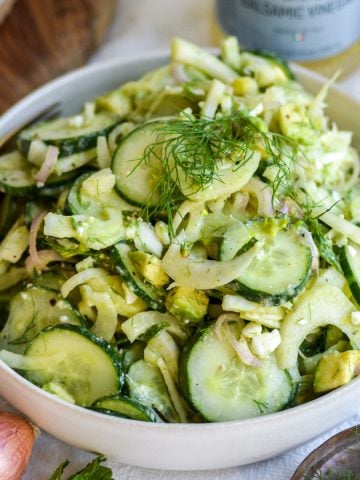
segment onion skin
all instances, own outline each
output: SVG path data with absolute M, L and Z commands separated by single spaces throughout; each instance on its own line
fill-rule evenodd
M 36 436 L 36 429 L 30 423 L 20 416 L 7 412 L 0 412 L 0 480 L 21 480 L 31 456 L 33 446 Z

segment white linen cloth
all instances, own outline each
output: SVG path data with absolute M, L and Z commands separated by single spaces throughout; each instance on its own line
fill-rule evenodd
M 211 20 L 214 3 L 210 0 L 118 0 L 119 4 L 117 14 L 105 44 L 92 59 L 91 63 L 155 49 L 167 49 L 172 36 L 180 36 L 205 46 L 215 44 L 211 31 Z M 255 464 L 223 470 L 192 472 L 182 472 L 162 471 L 140 468 L 108 461 L 107 465 L 111 467 L 116 480 L 277 480 L 289 480 L 299 464 L 311 451 L 336 432 L 360 423 L 360 403 L 358 413 L 343 424 L 312 441 L 283 455 Z M 54 469 L 67 458 L 72 464 L 66 469 L 66 477 L 84 467 L 94 456 L 69 446 L 44 432 L 36 442 L 30 464 L 23 480 L 47 480 Z M 353 95 L 360 97 L 360 69 L 343 82 L 342 86 Z M 0 398 L 0 410 L 11 410 L 10 406 Z

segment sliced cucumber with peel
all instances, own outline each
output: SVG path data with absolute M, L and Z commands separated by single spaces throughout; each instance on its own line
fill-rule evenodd
M 236 256 L 242 248 L 251 239 L 251 235 L 248 229 L 243 223 L 238 222 L 233 225 L 224 233 L 220 246 L 219 256 L 221 261 L 226 261 L 230 260 Z
M 335 286 L 318 281 L 296 301 L 294 310 L 288 314 L 282 322 L 280 333 L 282 341 L 276 351 L 277 360 L 280 367 L 289 369 L 296 368 L 300 346 L 308 335 L 320 327 L 331 325 L 335 326 L 343 332 L 348 338 L 353 349 L 360 349 L 360 326 L 351 322 L 351 314 L 357 310 L 341 289 Z
M 1 333 L 0 341 L 3 349 L 4 348 L 14 352 L 22 353 L 31 340 L 39 334 L 42 329 L 49 326 L 59 324 L 66 324 L 83 325 L 83 320 L 79 313 L 69 302 L 65 300 L 55 291 L 39 287 L 32 287 L 21 291 L 15 295 L 11 301 L 9 315 L 8 319 Z
M 360 305 L 360 247 L 350 241 L 348 244 L 342 247 L 339 252 L 339 256 L 340 264 L 352 294 L 357 303 Z
M 160 134 L 159 129 L 161 122 L 150 122 L 134 130 L 124 138 L 114 154 L 111 167 L 113 172 L 116 177 L 116 188 L 119 194 L 127 201 L 131 204 L 140 206 L 145 205 L 152 207 L 156 206 L 160 197 L 156 189 L 162 175 L 163 169 L 160 158 L 162 150 L 159 138 Z M 143 160 L 146 149 L 156 144 L 153 154 L 149 155 L 147 161 Z
M 84 181 L 91 176 L 93 172 L 86 172 L 79 176 L 75 181 L 71 187 L 68 194 L 66 202 L 66 209 L 69 213 L 74 215 L 77 214 L 84 214 L 87 210 L 90 205 L 90 202 L 83 199 L 80 192 L 81 187 Z
M 119 123 L 119 117 L 111 113 L 105 112 L 101 112 L 94 115 L 90 122 L 85 119 L 81 126 L 77 126 L 72 117 L 56 119 L 39 124 L 22 131 L 19 137 L 18 144 L 20 150 L 26 155 L 33 140 L 40 140 L 46 144 L 56 146 L 59 150 L 59 157 L 68 156 L 91 149 L 95 147 L 99 136 L 107 136 Z
M 301 291 L 308 279 L 311 271 L 312 256 L 310 249 L 304 242 L 300 234 L 293 228 L 286 230 L 279 230 L 275 235 L 264 233 L 256 233 L 256 238 L 263 242 L 263 248 L 240 277 L 236 281 L 238 292 L 248 299 L 259 302 L 264 302 L 273 305 L 278 305 L 284 303 L 294 297 Z
M 53 174 L 46 180 L 46 185 L 40 188 L 37 185 L 34 175 L 36 171 L 32 165 L 28 163 L 22 154 L 16 151 L 0 156 L 0 190 L 11 194 L 14 196 L 22 196 L 36 192 L 41 195 L 50 196 L 54 194 L 49 190 L 61 187 L 66 184 L 79 173 L 75 171 L 68 172 L 60 175 Z
M 24 195 L 35 186 L 35 183 L 30 166 L 21 153 L 14 151 L 1 156 L 0 159 L 0 186 L 1 190 L 17 195 Z
M 290 68 L 287 62 L 273 53 L 265 50 L 256 50 L 252 51 L 249 51 L 249 53 L 256 55 L 263 58 L 267 60 L 275 66 L 282 70 L 285 76 L 286 77 L 290 80 L 294 80 L 296 79 L 294 74 Z
M 126 376 L 126 383 L 131 398 L 137 400 L 142 404 L 152 408 L 159 412 L 164 419 L 169 422 L 179 422 L 179 418 L 172 403 L 165 383 L 160 370 L 156 367 L 149 364 L 143 360 L 138 360 L 130 366 Z
M 110 253 L 112 260 L 116 270 L 125 280 L 132 291 L 149 305 L 153 310 L 166 311 L 165 304 L 165 292 L 161 289 L 145 281 L 144 280 L 137 271 L 129 255 L 134 250 L 127 242 L 120 242 L 112 247 Z
M 292 399 L 294 392 L 294 385 L 288 372 L 279 368 L 273 355 L 262 362 L 260 366 L 256 368 L 243 364 L 228 341 L 217 337 L 214 326 L 210 326 L 202 330 L 190 343 L 184 350 L 179 373 L 183 392 L 193 406 L 206 420 L 214 422 L 240 420 L 275 412 L 287 407 Z
M 122 417 L 134 420 L 156 422 L 161 422 L 160 417 L 156 414 L 154 410 L 131 398 L 121 395 L 105 397 L 96 401 L 92 408 L 98 411 L 109 414 L 116 414 Z
M 84 406 L 91 406 L 98 398 L 118 394 L 123 384 L 123 372 L 120 358 L 118 352 L 109 344 L 82 327 L 71 325 L 59 325 L 44 330 L 36 337 L 32 341 L 25 352 L 24 373 L 28 380 L 40 386 L 53 382 L 62 386 L 67 393 L 72 397 L 77 405 Z

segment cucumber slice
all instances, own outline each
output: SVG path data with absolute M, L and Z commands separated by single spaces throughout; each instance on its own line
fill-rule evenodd
M 33 166 L 27 162 L 23 155 L 16 151 L 0 156 L 0 190 L 7 192 L 15 196 L 22 196 L 36 192 L 40 195 L 49 196 L 53 196 L 58 193 L 59 189 L 68 183 L 72 179 L 80 173 L 77 171 L 71 171 L 60 175 L 52 174 L 47 180 L 45 186 L 40 188 L 38 187 L 34 178 L 34 171 Z
M 80 191 L 82 185 L 84 181 L 90 177 L 94 172 L 86 172 L 78 177 L 73 184 L 68 194 L 65 208 L 67 213 L 72 214 L 85 214 L 89 206 L 89 201 L 85 201 L 81 196 Z
M 15 295 L 10 304 L 10 309 L 9 316 L 1 335 L 1 339 L 2 347 L 14 352 L 20 353 L 24 352 L 28 343 L 46 327 L 62 323 L 68 323 L 76 325 L 83 325 L 83 321 L 80 315 L 71 304 L 62 298 L 59 293 L 45 288 L 37 287 L 33 287 L 21 291 Z
M 14 151 L 1 156 L 0 159 L 0 188 L 4 191 L 18 195 L 23 195 L 29 192 L 33 188 L 35 187 L 35 183 L 30 166 L 21 153 Z
M 265 302 L 270 305 L 278 305 L 284 303 L 294 297 L 301 291 L 308 279 L 311 271 L 312 256 L 309 247 L 303 243 L 302 238 L 295 229 L 291 228 L 288 230 L 279 230 L 275 236 L 261 233 L 256 235 L 257 238 L 264 241 L 264 245 L 261 251 L 252 261 L 249 266 L 245 271 L 237 280 L 237 289 L 244 297 L 257 302 Z
M 56 270 L 45 271 L 38 274 L 35 274 L 32 278 L 32 284 L 37 287 L 41 287 L 59 292 L 62 285 L 70 276 L 74 274 L 73 270 L 67 270 L 63 269 L 63 270 L 56 269 Z
M 110 218 L 106 220 L 101 220 L 95 217 L 84 215 L 78 215 L 68 216 L 55 214 L 50 212 L 46 215 L 44 225 L 44 234 L 50 237 L 54 237 L 58 239 L 76 239 L 79 243 L 84 252 L 89 249 L 98 250 L 102 250 L 115 244 L 124 238 L 125 234 L 125 230 L 122 224 L 122 213 L 112 209 Z
M 278 368 L 275 358 L 272 356 L 262 362 L 260 367 L 256 368 L 244 365 L 240 360 L 236 353 L 227 340 L 218 338 L 213 325 L 202 330 L 198 334 L 184 350 L 180 366 L 180 382 L 183 392 L 195 409 L 206 419 L 213 422 L 239 420 L 258 416 L 278 411 L 288 406 L 294 394 L 294 387 L 290 375 L 284 370 Z
M 115 413 L 122 417 L 135 420 L 155 422 L 162 422 L 159 416 L 150 408 L 143 405 L 139 402 L 133 399 L 131 399 L 125 396 L 118 395 L 98 399 L 93 406 L 93 409 L 101 411 L 105 413 L 111 414 Z
M 214 178 L 211 184 L 203 188 L 188 175 L 185 168 L 176 164 L 175 158 L 171 158 L 171 147 L 167 141 L 171 139 L 171 134 L 161 134 L 161 128 L 162 122 L 157 121 L 148 123 L 131 132 L 120 144 L 113 157 L 112 169 L 116 177 L 116 187 L 120 195 L 130 203 L 141 206 L 155 207 L 159 204 L 160 194 L 157 188 L 161 180 L 164 170 L 162 162 L 162 157 L 166 160 L 168 169 L 167 173 L 171 172 L 171 177 L 178 194 L 195 201 L 204 202 L 222 196 L 229 195 L 237 191 L 247 183 L 255 172 L 259 164 L 260 154 L 255 151 L 248 155 L 247 161 L 241 165 L 244 152 L 235 146 L 230 156 L 235 162 L 225 168 L 216 169 L 216 174 L 218 178 Z M 211 154 L 209 146 L 205 144 L 199 144 L 199 138 L 195 137 L 189 140 L 192 149 L 198 145 L 202 151 L 202 155 Z M 182 147 L 177 149 L 179 153 L 186 148 L 186 140 L 182 138 Z M 167 123 L 171 126 L 171 119 Z M 177 138 L 176 134 L 173 139 Z
M 154 311 L 144 311 L 136 314 L 121 323 L 121 329 L 126 335 L 130 342 L 134 342 L 137 339 L 148 341 L 150 338 L 163 329 L 165 329 L 171 334 L 181 340 L 187 339 L 187 331 L 181 327 L 179 322 L 176 317 L 167 312 L 165 313 L 161 313 Z
M 148 146 L 159 142 L 159 133 L 158 128 L 162 122 L 150 122 L 134 130 L 124 138 L 115 152 L 111 167 L 116 179 L 116 188 L 119 194 L 127 201 L 131 204 L 141 206 L 146 205 L 150 207 L 155 207 L 160 199 L 156 187 L 161 178 L 163 168 L 159 158 L 161 154 L 161 146 L 159 146 L 157 151 L 150 157 L 148 162 L 140 161 L 143 157 L 145 151 Z
M 0 209 L 0 237 L 5 236 L 12 224 L 16 215 L 17 206 L 10 194 L 4 194 L 1 200 Z
M 172 404 L 167 388 L 160 371 L 157 367 L 150 365 L 143 360 L 139 360 L 131 365 L 127 374 L 126 379 L 130 397 L 149 407 L 156 409 L 168 422 L 179 422 L 179 418 Z
M 71 214 L 78 215 L 86 214 L 90 216 L 94 216 L 100 218 L 107 217 L 110 211 L 115 211 L 119 213 L 124 210 L 129 211 L 137 209 L 125 202 L 117 193 L 113 187 L 114 177 L 110 169 L 101 169 L 103 170 L 86 172 L 77 178 L 71 188 L 67 197 L 66 208 Z
M 255 50 L 249 52 L 260 57 L 264 58 L 276 66 L 280 68 L 286 77 L 290 80 L 295 80 L 296 78 L 294 74 L 290 68 L 287 62 L 282 59 L 273 53 L 265 50 Z
M 121 389 L 123 382 L 123 370 L 118 352 L 109 344 L 82 327 L 69 325 L 59 325 L 45 329 L 31 342 L 25 352 L 26 366 L 25 375 L 28 380 L 40 386 L 44 386 L 50 382 L 54 382 L 64 387 L 65 391 L 74 399 L 77 405 L 84 406 L 90 406 L 98 399 L 105 396 L 116 395 Z
M 20 150 L 26 155 L 33 140 L 42 140 L 45 144 L 56 146 L 59 150 L 59 157 L 69 156 L 96 147 L 97 137 L 102 136 L 106 136 L 119 124 L 120 120 L 118 116 L 107 112 L 96 113 L 90 123 L 86 122 L 81 126 L 72 125 L 71 121 L 74 117 L 56 119 L 39 124 L 24 130 L 20 134 L 18 144 Z
M 136 341 L 129 345 L 121 346 L 119 352 L 121 356 L 125 372 L 127 372 L 132 364 L 138 361 L 143 359 L 144 355 L 144 350 L 146 346 L 146 343 L 141 341 Z
M 0 292 L 0 330 L 4 329 L 9 313 L 10 303 L 13 298 L 24 286 L 20 284 L 18 284 L 13 287 Z M 2 344 L 1 333 L 0 335 L 0 349 Z
M 300 346 L 308 335 L 317 328 L 328 325 L 333 325 L 340 329 L 349 338 L 352 348 L 356 349 L 360 349 L 360 327 L 351 322 L 351 313 L 356 311 L 356 307 L 349 300 L 340 288 L 329 284 L 322 284 L 319 279 L 313 287 L 301 296 L 295 304 L 295 308 L 283 321 L 280 329 L 280 333 L 282 340 L 276 352 L 276 354 L 279 366 L 283 368 L 292 368 L 296 367 Z
M 165 293 L 162 289 L 158 288 L 151 284 L 144 281 L 137 271 L 130 257 L 129 253 L 135 250 L 127 243 L 121 242 L 111 247 L 110 254 L 116 270 L 125 280 L 132 291 L 149 305 L 151 309 L 166 312 L 165 303 Z
M 224 233 L 222 241 L 220 245 L 220 249 L 219 254 L 221 261 L 226 261 L 230 260 L 236 256 L 239 252 L 251 239 L 251 235 L 249 231 L 245 225 L 239 222 L 233 225 Z
M 350 241 L 348 244 L 341 248 L 339 252 L 339 256 L 340 264 L 347 282 L 356 302 L 360 305 L 360 247 Z

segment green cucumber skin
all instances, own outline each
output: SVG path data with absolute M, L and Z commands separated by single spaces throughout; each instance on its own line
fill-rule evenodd
M 208 335 L 212 333 L 214 326 L 213 324 L 209 324 L 199 329 L 186 345 L 181 353 L 179 363 L 179 385 L 180 391 L 191 407 L 202 416 L 204 420 L 209 422 L 220 421 L 208 417 L 206 412 L 200 411 L 203 407 L 195 404 L 192 395 L 190 383 L 191 383 L 191 366 L 188 365 L 190 361 L 193 348 L 200 342 L 206 342 Z M 282 404 L 278 406 L 278 409 L 267 412 L 267 413 L 274 413 L 274 411 L 281 411 L 290 408 L 292 405 L 298 386 L 294 381 L 289 371 L 283 370 L 288 386 L 288 393 Z M 252 417 L 243 417 L 247 419 Z
M 295 407 L 296 406 L 295 402 L 296 396 L 299 390 L 300 386 L 300 380 L 296 379 L 294 379 L 289 370 L 284 370 L 288 378 L 290 383 L 292 384 L 292 390 L 287 403 L 286 403 L 280 411 Z
M 128 245 L 128 242 L 120 242 L 111 248 L 110 252 L 110 256 L 112 259 L 116 270 L 124 279 L 134 293 L 148 304 L 151 309 L 156 310 L 162 312 L 166 312 L 165 301 L 163 292 L 159 289 L 150 284 L 146 284 L 146 289 L 141 288 L 129 271 L 128 267 L 124 263 L 124 261 L 117 247 L 123 245 Z M 147 289 L 150 293 L 147 293 Z
M 256 302 L 261 303 L 268 306 L 276 306 L 281 305 L 291 300 L 299 294 L 303 289 L 305 285 L 309 278 L 311 271 L 311 258 L 309 261 L 309 267 L 307 275 L 303 278 L 302 282 L 297 285 L 291 289 L 291 292 L 283 292 L 280 294 L 271 294 L 264 292 L 251 289 L 237 280 L 233 284 L 235 288 L 236 292 L 240 294 L 249 300 Z
M 90 341 L 100 347 L 110 358 L 118 374 L 118 392 L 120 393 L 123 389 L 125 382 L 125 375 L 123 367 L 121 358 L 117 350 L 111 345 L 103 339 L 97 336 L 85 328 L 85 327 L 68 324 L 61 324 L 59 325 L 51 326 L 47 327 L 40 332 L 39 336 L 47 332 L 55 330 L 66 330 L 74 332 L 79 334 L 85 337 Z M 31 349 L 32 341 L 28 346 L 25 351 L 25 356 L 30 349 Z
M 352 294 L 358 305 L 360 305 L 360 286 L 354 274 L 350 265 L 346 253 L 344 246 L 339 249 L 338 254 L 339 261 L 345 277 L 350 289 Z
M 77 319 L 78 319 L 80 326 L 86 329 L 86 322 L 85 318 L 84 318 L 73 304 L 68 300 L 61 297 L 60 300 L 63 301 L 74 314 Z M 47 286 L 40 285 L 36 285 L 36 280 L 35 278 L 35 283 L 33 287 L 30 287 L 48 291 L 58 295 L 60 298 L 60 292 L 54 288 Z M 67 325 L 72 326 L 77 326 L 74 324 L 58 324 L 60 325 L 55 325 L 54 327 L 58 326 L 59 327 L 66 327 Z M 45 327 L 48 328 L 52 328 L 50 327 Z
M 34 194 L 44 197 L 53 197 L 58 196 L 60 192 L 73 181 L 74 177 L 78 176 L 85 171 L 83 169 L 79 169 L 67 173 L 58 177 L 52 177 L 50 176 L 46 183 L 43 187 L 38 187 L 35 181 L 31 184 L 20 186 L 10 185 L 4 181 L 0 181 L 0 190 L 6 193 L 10 194 L 14 197 L 21 197 L 29 195 Z
M 97 411 L 108 414 L 118 416 L 129 419 L 140 421 L 155 422 L 157 423 L 162 421 L 155 411 L 148 407 L 142 404 L 136 400 L 122 395 L 116 395 L 109 397 L 104 397 L 97 400 L 91 408 Z M 126 403 L 130 405 L 130 406 L 139 410 L 139 417 L 131 417 L 116 410 L 106 407 L 102 406 L 102 403 L 108 399 L 111 400 L 119 401 L 119 403 Z
M 126 202 L 130 205 L 134 207 L 138 207 L 141 208 L 145 205 L 141 204 L 143 203 L 137 202 L 133 199 L 129 197 L 119 190 L 115 184 L 115 188 L 118 195 Z
M 202 326 L 191 336 L 189 341 L 185 345 L 180 354 L 179 362 L 178 379 L 179 386 L 180 392 L 184 397 L 195 412 L 199 411 L 194 403 L 193 403 L 188 382 L 187 362 L 192 349 L 197 342 L 203 340 L 207 335 L 212 327 L 213 326 L 208 324 Z
M 45 139 L 41 141 L 47 145 L 51 145 L 57 147 L 59 150 L 59 157 L 66 157 L 96 147 L 97 143 L 97 139 L 99 136 L 103 136 L 107 137 L 116 126 L 120 123 L 120 119 L 114 119 L 114 123 L 106 128 L 99 130 L 95 132 L 68 138 L 47 140 Z M 31 143 L 34 138 L 25 138 L 20 135 L 18 142 L 18 149 L 26 156 L 28 153 Z
M 136 419 L 122 414 L 113 410 L 97 407 L 90 407 L 92 408 L 87 407 L 89 410 L 106 415 L 123 419 L 130 420 L 138 422 L 163 423 L 160 417 L 155 417 L 153 416 L 148 418 L 147 420 L 143 419 Z M 156 415 L 155 413 L 152 415 Z
M 8 184 L 3 181 L 0 181 L 0 190 L 3 192 L 10 194 L 14 197 L 21 197 L 34 193 L 38 190 L 35 184 L 35 183 L 30 185 L 20 186 L 21 187 L 13 186 Z
M 93 174 L 97 170 L 91 170 L 79 175 L 71 187 L 67 196 L 65 207 L 65 211 L 72 215 L 80 214 L 84 213 L 85 209 L 81 205 L 79 197 L 79 191 L 83 182 Z
M 46 286 L 34 285 L 32 287 L 21 290 L 14 295 L 9 304 L 9 315 L 1 334 L 1 338 L 5 343 L 5 348 L 16 353 L 23 353 L 34 338 L 42 332 L 45 328 L 62 324 L 59 318 L 61 313 L 67 317 L 66 321 L 74 325 L 85 327 L 85 320 L 78 311 L 69 301 L 62 298 L 59 292 L 52 288 Z M 19 336 L 13 336 L 17 331 L 17 326 L 26 319 L 29 312 L 29 296 L 31 303 L 38 313 L 33 313 L 33 317 L 24 328 L 22 333 L 18 332 Z M 56 302 L 53 307 L 47 304 L 53 300 Z M 62 302 L 62 307 L 57 307 L 58 302 Z M 27 296 L 26 300 L 22 298 L 23 294 Z M 50 310 L 56 307 L 55 313 Z M 21 312 L 25 312 L 21 319 Z
M 118 157 L 124 147 L 128 141 L 133 141 L 133 138 L 137 136 L 142 130 L 153 129 L 153 131 L 164 122 L 160 120 L 150 121 L 148 124 L 143 124 L 138 126 L 133 130 L 125 137 L 122 140 L 117 147 L 113 155 L 111 165 L 111 169 L 114 174 L 116 178 L 115 188 L 120 197 L 121 197 L 129 204 L 140 208 L 144 206 L 143 202 L 137 200 L 137 199 L 126 194 L 120 186 L 119 188 L 119 172 L 119 161 Z M 157 206 L 155 205 L 148 205 L 151 206 Z
M 14 216 L 16 213 L 16 206 L 13 201 L 11 194 L 6 194 L 3 198 L 1 202 L 0 211 L 0 237 L 5 236 L 12 224 Z
M 269 52 L 265 50 L 258 49 L 256 50 L 251 50 L 248 52 L 261 57 L 262 57 L 270 61 L 282 69 L 285 74 L 288 78 L 290 80 L 296 80 L 296 76 L 295 75 L 290 68 L 287 62 L 277 56 L 271 52 Z
M 282 292 L 279 294 L 272 294 L 265 292 L 252 289 L 243 284 L 239 280 L 235 280 L 232 284 L 235 289 L 238 293 L 242 295 L 249 300 L 257 302 L 262 303 L 268 306 L 276 306 L 281 305 L 291 300 L 295 297 L 302 291 L 306 284 L 311 274 L 311 269 L 312 259 L 311 255 L 309 255 L 306 269 L 306 273 L 299 284 L 294 286 L 291 286 L 291 290 Z
M 131 198 L 124 193 L 122 189 L 118 187 L 118 180 L 119 174 L 115 172 L 119 171 L 117 167 L 118 162 L 117 158 L 119 153 L 123 147 L 123 143 L 131 139 L 132 135 L 136 135 L 138 131 L 139 131 L 143 128 L 143 124 L 133 130 L 127 135 L 122 140 L 118 145 L 113 155 L 111 163 L 111 169 L 116 178 L 115 188 L 119 196 L 128 203 L 133 206 L 137 207 L 141 207 L 144 205 L 140 202 L 137 202 L 136 199 Z

